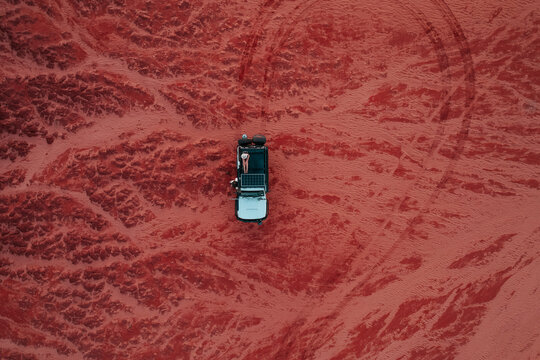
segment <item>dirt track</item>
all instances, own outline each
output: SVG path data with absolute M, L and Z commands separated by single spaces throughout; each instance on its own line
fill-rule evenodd
M 540 359 L 540 70 L 539 1 L 352 0 L 174 1 L 0 0 L 0 359 Z M 235 141 L 242 133 L 266 135 L 270 152 L 270 216 L 261 226 L 236 222 L 229 180 L 235 175 Z

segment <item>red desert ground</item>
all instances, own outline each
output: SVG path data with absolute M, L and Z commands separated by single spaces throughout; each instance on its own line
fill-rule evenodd
M 536 360 L 540 358 L 540 9 L 539 0 L 179 0 L 0 0 L 0 359 L 326 359 L 433 359 Z M 269 216 L 261 225 L 239 222 L 235 216 L 235 194 L 229 183 L 236 175 L 236 142 L 242 134 L 267 136 L 270 173 Z

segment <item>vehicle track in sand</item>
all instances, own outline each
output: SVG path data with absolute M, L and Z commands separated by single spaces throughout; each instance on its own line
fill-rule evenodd
M 471 121 L 470 119 L 473 101 L 475 97 L 475 79 L 473 63 L 470 48 L 461 26 L 444 1 L 432 0 L 442 14 L 449 27 L 460 50 L 461 59 L 465 73 L 464 80 L 466 93 L 463 106 L 465 110 L 461 117 L 461 122 L 454 151 L 434 189 L 421 209 L 409 220 L 405 228 L 395 240 L 391 240 L 391 245 L 384 254 L 370 270 L 363 281 L 359 282 L 355 289 L 361 287 L 387 259 L 400 243 L 408 237 L 416 225 L 422 222 L 421 217 L 429 211 L 429 207 L 437 198 L 451 176 L 452 172 L 464 149 Z M 444 127 L 440 126 L 430 148 L 427 156 L 423 159 L 423 163 L 427 162 L 436 152 L 442 146 L 441 139 L 444 132 Z M 433 33 L 438 34 L 429 20 L 418 10 L 410 9 L 416 12 L 415 20 L 421 25 L 428 36 Z M 390 218 L 380 227 L 379 232 L 386 227 L 396 212 L 408 197 L 413 189 L 419 185 L 416 180 L 413 185 L 407 190 L 391 213 L 386 215 Z M 439 48 L 440 41 L 437 34 L 432 42 L 437 51 L 444 51 Z M 441 110 L 441 122 L 448 120 L 448 112 Z M 444 106 L 453 106 L 450 100 L 453 94 L 449 94 L 448 101 Z M 442 54 L 443 61 L 439 63 L 443 70 L 446 58 Z M 422 172 L 428 171 L 427 167 L 423 166 Z M 384 240 L 381 232 L 378 240 Z
M 264 95 L 261 99 L 261 116 L 264 121 L 264 129 L 268 120 L 270 98 L 273 91 L 270 79 L 274 79 L 277 75 L 272 63 L 272 59 L 283 50 L 284 44 L 307 12 L 321 0 L 313 0 L 303 2 L 295 7 L 293 12 L 289 13 L 287 17 L 281 24 L 271 40 L 263 43 L 260 38 L 266 24 L 270 21 L 270 17 L 273 12 L 265 12 L 261 11 L 258 16 L 263 20 L 257 20 L 261 25 L 248 37 L 255 40 L 250 41 L 242 58 L 240 70 L 240 81 L 242 81 L 252 62 L 257 45 L 267 45 L 263 56 L 265 63 L 262 91 Z M 411 14 L 424 31 L 436 53 L 440 71 L 442 75 L 442 82 L 440 104 L 437 111 L 429 121 L 439 123 L 428 152 L 422 160 L 424 171 L 426 171 L 426 164 L 429 160 L 440 148 L 444 144 L 443 140 L 446 124 L 452 103 L 452 97 L 457 89 L 452 89 L 452 79 L 448 56 L 440 33 L 430 20 L 418 9 L 413 5 L 399 4 Z M 410 191 L 419 185 L 416 181 L 402 196 L 390 214 L 386 214 L 389 219 L 405 200 L 410 197 Z M 390 220 L 386 220 L 379 229 L 383 230 Z M 274 11 L 279 4 L 272 3 Z M 468 128 L 470 123 L 464 123 L 463 127 Z M 445 182 L 447 178 L 444 174 L 442 182 Z M 416 179 L 421 174 L 416 173 Z M 459 132 L 465 132 L 464 128 Z M 460 49 L 466 47 L 460 46 Z
M 428 19 L 424 13 L 412 4 L 399 3 L 411 15 L 427 37 L 436 53 L 438 65 L 442 76 L 441 97 L 438 109 L 429 121 L 439 123 L 426 156 L 422 160 L 422 171 L 415 174 L 416 179 L 403 194 L 390 213 L 385 214 L 387 220 L 380 226 L 376 236 L 388 225 L 392 218 L 406 199 L 411 197 L 411 193 L 419 184 L 419 178 L 430 168 L 426 165 L 444 143 L 446 124 L 452 106 L 456 106 L 452 98 L 461 85 L 452 86 L 452 78 L 448 55 L 441 32 L 437 29 L 433 22 Z M 295 7 L 293 12 L 289 13 L 270 41 L 262 42 L 260 38 L 264 27 L 268 23 L 273 12 L 261 11 L 258 16 L 263 19 L 257 22 L 261 24 L 250 36 L 250 41 L 244 52 L 241 64 L 240 79 L 242 80 L 253 61 L 253 57 L 257 46 L 267 46 L 263 57 L 266 63 L 262 88 L 265 95 L 261 100 L 261 115 L 266 121 L 269 113 L 269 102 L 273 89 L 269 80 L 278 76 L 272 64 L 272 60 L 283 48 L 285 42 L 307 11 L 321 0 L 304 1 Z M 461 125 L 458 135 L 456 149 L 436 186 L 422 210 L 409 221 L 409 225 L 403 232 L 401 238 L 407 235 L 418 219 L 436 198 L 451 174 L 453 167 L 452 163 L 458 160 L 464 146 L 470 124 L 470 110 L 474 96 L 474 71 L 469 47 L 466 38 L 460 25 L 446 4 L 434 1 L 433 3 L 442 14 L 454 36 L 459 48 L 465 71 L 465 78 L 467 94 L 464 106 L 467 110 L 462 116 Z M 279 4 L 266 2 L 265 7 L 273 4 L 274 11 Z
M 461 125 L 458 134 L 454 152 L 434 190 L 427 201 L 421 209 L 413 218 L 409 220 L 407 226 L 396 239 L 390 242 L 390 246 L 375 264 L 370 264 L 371 270 L 365 274 L 345 296 L 332 312 L 329 318 L 332 319 L 336 318 L 341 312 L 352 300 L 358 296 L 357 291 L 365 284 L 366 284 L 385 262 L 400 243 L 407 239 L 413 229 L 421 220 L 422 215 L 429 211 L 429 207 L 437 198 L 450 177 L 455 166 L 455 162 L 458 161 L 464 149 L 464 146 L 467 139 L 471 121 L 471 115 L 472 107 L 475 96 L 475 79 L 474 66 L 471 53 L 470 46 L 461 26 L 449 7 L 443 0 L 432 0 L 432 2 L 443 15 L 444 19 L 453 33 L 454 38 L 459 48 L 465 74 L 465 90 L 466 90 L 464 106 L 465 110 L 461 118 Z M 417 13 L 416 20 L 423 28 L 427 36 L 433 32 L 432 23 L 421 13 Z M 435 151 L 440 146 L 439 139 L 436 138 L 431 147 L 428 157 L 431 157 Z M 441 51 L 437 47 L 438 41 L 432 41 L 437 51 Z M 324 326 L 330 329 L 330 326 Z
M 284 48 L 286 42 L 308 11 L 321 2 L 320 0 L 303 1 L 295 7 L 280 24 L 273 33 L 269 35 L 269 41 L 261 41 L 260 34 L 265 30 L 261 28 L 270 22 L 269 12 L 260 12 L 259 17 L 263 20 L 255 20 L 262 25 L 255 30 L 248 38 L 255 39 L 244 53 L 240 72 L 242 80 L 250 66 L 252 64 L 255 51 L 254 46 L 264 47 L 264 52 L 262 56 L 264 63 L 262 90 L 263 96 L 260 100 L 260 116 L 262 120 L 262 128 L 266 129 L 269 113 L 270 115 L 269 105 L 273 90 L 272 86 L 273 80 L 279 76 L 272 62 Z M 422 161 L 424 165 L 441 145 L 441 140 L 445 132 L 446 121 L 449 113 L 451 95 L 451 75 L 448 56 L 441 36 L 436 28 L 425 17 L 422 12 L 406 9 L 414 16 L 416 20 L 422 27 L 436 53 L 440 71 L 442 75 L 441 104 L 430 120 L 439 124 L 427 155 Z M 374 236 L 380 235 L 381 230 L 385 228 L 402 203 L 409 197 L 411 191 L 418 185 L 415 181 L 401 197 L 397 204 L 392 210 L 390 214 L 385 214 L 386 221 L 380 227 Z M 416 173 L 416 178 L 420 177 Z
M 410 236 L 416 225 L 422 223 L 422 216 L 428 212 L 430 206 L 437 198 L 452 174 L 455 164 L 460 158 L 464 148 L 471 122 L 471 113 L 475 95 L 475 77 L 473 60 L 467 38 L 460 24 L 447 4 L 441 0 L 430 1 L 442 17 L 452 35 L 452 39 L 457 44 L 465 76 L 461 79 L 453 78 L 449 57 L 445 44 L 451 40 L 444 37 L 443 32 L 426 15 L 411 2 L 405 1 L 399 2 L 400 6 L 410 14 L 415 23 L 420 26 L 435 52 L 441 77 L 441 89 L 440 103 L 429 121 L 438 123 L 429 148 L 421 162 L 423 168 L 414 174 L 415 179 L 402 194 L 399 200 L 389 213 L 384 214 L 385 220 L 375 233 L 371 235 L 372 239 L 366 248 L 355 254 L 351 269 L 351 273 L 363 268 L 361 279 L 342 285 L 346 290 L 341 300 L 326 319 L 327 323 L 321 326 L 331 332 L 331 324 L 341 312 L 357 295 L 358 290 L 364 286 L 388 259 L 395 249 Z M 269 23 L 273 12 L 258 13 L 262 18 L 261 25 L 251 36 L 250 47 L 244 52 L 240 72 L 242 81 L 253 61 L 257 47 L 266 46 L 263 57 L 265 62 L 263 82 L 260 114 L 266 126 L 270 112 L 269 106 L 273 91 L 272 87 L 273 79 L 278 75 L 272 61 L 283 49 L 285 43 L 298 24 L 320 0 L 302 1 L 286 17 L 269 41 L 262 41 L 261 36 L 263 27 Z M 454 150 L 433 189 L 418 211 L 406 221 L 405 227 L 400 230 L 398 236 L 385 236 L 384 230 L 399 212 L 401 205 L 418 191 L 423 192 L 419 185 L 423 176 L 430 168 L 428 164 L 448 140 L 447 128 L 450 112 L 453 107 L 459 107 L 464 110 L 458 120 L 460 124 L 456 142 L 451 144 Z M 296 331 L 289 331 L 287 343 L 294 342 L 295 335 L 302 330 L 302 320 L 309 316 L 310 311 L 306 309 L 293 322 Z M 380 256 L 367 262 L 362 255 L 369 252 L 373 243 Z M 463 104 L 457 103 L 453 98 L 464 84 L 466 94 Z M 327 334 L 323 333 L 315 339 L 325 339 Z M 323 344 L 311 344 L 318 348 Z

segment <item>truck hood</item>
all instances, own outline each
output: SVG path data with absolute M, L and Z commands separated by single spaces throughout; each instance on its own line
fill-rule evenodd
M 245 220 L 255 220 L 262 219 L 266 217 L 267 205 L 267 201 L 264 196 L 256 197 L 246 197 L 240 196 L 238 199 L 238 217 Z

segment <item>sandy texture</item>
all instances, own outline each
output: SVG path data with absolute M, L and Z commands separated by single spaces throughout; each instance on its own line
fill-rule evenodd
M 540 18 L 538 1 L 388 0 L 270 0 L 194 1 L 0 0 L 0 359 L 536 359 L 540 358 Z M 235 175 L 235 141 L 242 133 L 267 135 L 270 152 L 270 216 L 261 226 L 236 222 L 229 180 Z

